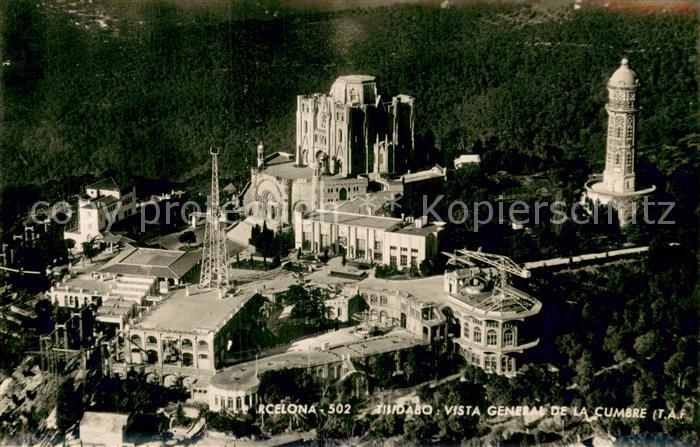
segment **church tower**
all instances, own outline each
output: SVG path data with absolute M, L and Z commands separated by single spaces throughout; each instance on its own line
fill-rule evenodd
M 606 105 L 606 110 L 608 114 L 608 121 L 605 168 L 603 174 L 603 183 L 607 191 L 619 193 L 635 192 L 635 175 L 634 170 L 636 138 L 636 118 L 638 110 L 636 105 L 638 81 L 636 74 L 629 67 L 628 60 L 623 58 L 620 66 L 613 74 L 607 84 L 608 94 L 608 101 Z

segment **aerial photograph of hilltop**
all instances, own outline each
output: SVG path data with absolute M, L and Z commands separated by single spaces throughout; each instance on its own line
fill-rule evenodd
M 700 174 L 700 10 L 693 0 L 5 0 L 0 3 L 0 446 L 696 446 L 699 442 Z

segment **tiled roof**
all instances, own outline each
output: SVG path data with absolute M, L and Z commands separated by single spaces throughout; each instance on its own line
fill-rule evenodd
M 180 279 L 196 265 L 202 257 L 200 251 L 188 251 L 168 250 L 138 247 L 130 247 L 123 252 L 119 254 L 102 267 L 99 271 L 117 274 Z

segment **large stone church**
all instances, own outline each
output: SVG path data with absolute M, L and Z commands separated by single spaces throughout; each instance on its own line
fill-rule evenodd
M 281 228 L 292 224 L 295 211 L 305 212 L 336 206 L 340 203 L 366 198 L 369 191 L 387 191 L 400 196 L 408 184 L 444 178 L 444 169 L 437 167 L 421 173 L 410 171 L 414 161 L 414 99 L 406 94 L 384 99 L 378 92 L 375 77 L 364 75 L 346 75 L 336 79 L 329 92 L 297 96 L 295 152 L 275 152 L 266 156 L 262 142 L 258 147 L 257 166 L 251 169 L 251 179 L 242 192 L 242 199 L 250 220 L 267 223 L 268 227 Z

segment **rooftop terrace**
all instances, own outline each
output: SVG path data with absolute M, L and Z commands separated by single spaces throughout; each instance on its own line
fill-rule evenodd
M 195 286 L 189 286 L 189 297 L 184 288 L 178 289 L 161 302 L 157 304 L 136 322 L 132 327 L 136 329 L 152 329 L 176 332 L 190 332 L 202 331 L 206 332 L 215 331 L 232 318 L 249 300 L 255 292 L 244 292 L 236 295 L 219 297 L 219 290 L 206 289 L 202 290 Z

